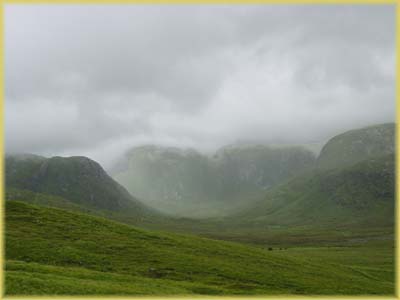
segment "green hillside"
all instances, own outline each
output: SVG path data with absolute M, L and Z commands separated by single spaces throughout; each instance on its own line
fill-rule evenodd
M 9 200 L 6 204 L 6 295 L 13 295 L 77 295 L 81 294 L 102 295 L 110 294 L 117 295 L 168 295 L 205 294 L 215 295 L 254 294 L 386 294 L 394 294 L 393 248 L 373 245 L 368 248 L 347 247 L 335 248 L 294 248 L 270 251 L 266 249 L 184 235 L 148 231 L 117 223 L 104 219 L 58 209 L 41 207 Z
M 317 170 L 304 176 L 297 177 L 268 191 L 263 199 L 251 205 L 237 214 L 223 218 L 206 220 L 190 227 L 192 232 L 216 238 L 252 243 L 265 244 L 271 243 L 280 245 L 307 244 L 343 244 L 359 239 L 360 241 L 377 240 L 384 240 L 393 241 L 394 228 L 395 182 L 395 161 L 393 155 L 387 155 L 382 157 L 372 158 L 349 167 L 329 170 Z M 171 224 L 171 230 L 180 231 L 185 231 L 185 226 L 175 227 Z
M 155 207 L 167 213 L 180 216 L 195 217 L 201 217 L 218 216 L 230 214 L 241 209 L 249 203 L 258 199 L 265 194 L 265 190 L 287 179 L 304 172 L 314 166 L 315 158 L 313 153 L 301 147 L 270 147 L 259 145 L 249 145 L 247 146 L 231 146 L 222 148 L 212 157 L 208 157 L 193 150 L 151 146 L 144 146 L 135 148 L 129 151 L 111 171 L 115 179 L 150 206 Z
M 386 156 L 367 160 L 350 167 L 325 171 L 317 171 L 311 175 L 297 178 L 268 192 L 265 198 L 249 210 L 242 212 L 243 217 L 251 222 L 261 223 L 265 222 L 271 225 L 307 225 L 312 224 L 325 225 L 330 223 L 337 224 L 368 224 L 372 226 L 379 225 L 394 226 L 394 184 L 395 180 L 394 173 L 394 155 Z
M 58 196 L 40 193 L 36 193 L 30 190 L 26 190 L 16 189 L 11 187 L 6 189 L 5 194 L 5 200 L 8 201 L 16 201 L 14 200 L 20 201 L 27 202 L 31 204 L 60 208 L 68 210 L 76 211 L 81 212 L 89 212 L 90 210 L 85 207 L 77 205 L 70 201 Z
M 395 123 L 389 123 L 387 124 L 375 125 L 359 129 L 351 130 L 330 139 L 322 149 L 317 161 L 318 167 L 322 169 L 336 168 L 351 165 L 369 158 L 394 153 L 395 149 Z
M 107 211 L 111 214 L 122 214 L 129 215 L 132 219 L 151 218 L 156 218 L 159 214 L 147 207 L 138 200 L 133 197 L 119 184 L 110 177 L 98 163 L 85 157 L 57 157 L 47 158 L 30 155 L 7 155 L 5 173 L 8 199 L 21 200 L 29 198 L 23 195 L 28 191 L 38 193 L 40 197 L 34 197 L 42 204 L 67 208 L 66 206 L 73 207 L 80 207 L 89 210 Z M 53 197 L 50 196 L 58 196 L 58 200 Z M 70 201 L 70 205 L 65 203 Z

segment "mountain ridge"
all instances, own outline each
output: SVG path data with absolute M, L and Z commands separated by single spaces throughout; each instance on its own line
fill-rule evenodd
M 6 184 L 7 188 L 13 188 L 21 190 L 28 190 L 33 192 L 58 196 L 67 200 L 78 206 L 82 206 L 87 208 L 113 212 L 130 212 L 132 216 L 147 215 L 156 217 L 159 213 L 151 209 L 129 194 L 127 190 L 110 177 L 98 163 L 86 157 L 81 156 L 63 157 L 57 156 L 49 158 L 34 156 L 36 155 L 9 155 L 6 156 Z
M 112 176 L 132 193 L 147 201 L 150 206 L 159 208 L 166 213 L 175 213 L 180 216 L 190 217 L 209 216 L 219 210 L 224 215 L 238 209 L 243 205 L 241 199 L 248 198 L 250 199 L 260 197 L 264 190 L 289 177 L 299 174 L 313 166 L 316 157 L 312 152 L 300 147 L 287 147 L 279 148 L 260 145 L 237 148 L 222 149 L 211 156 L 204 155 L 192 149 L 183 149 L 148 145 L 131 149 L 120 161 Z
M 317 159 L 317 164 L 318 168 L 326 169 L 335 168 L 342 166 L 347 166 L 361 161 L 370 157 L 393 153 L 395 152 L 395 123 L 384 123 L 355 129 L 344 132 L 333 137 L 324 145 Z

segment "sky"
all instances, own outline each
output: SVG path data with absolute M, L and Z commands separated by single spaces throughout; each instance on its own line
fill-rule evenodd
M 108 167 L 129 148 L 145 144 L 194 148 L 209 153 L 224 145 L 239 142 L 286 144 L 311 143 L 325 140 L 346 130 L 395 120 L 395 5 L 181 5 L 5 5 L 5 144 L 7 152 L 20 152 L 46 155 L 86 155 Z

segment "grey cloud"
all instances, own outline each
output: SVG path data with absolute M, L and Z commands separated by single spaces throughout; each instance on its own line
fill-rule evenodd
M 6 151 L 34 152 L 41 154 L 88 154 L 106 164 L 128 147 L 144 143 L 155 143 L 195 147 L 206 152 L 236 140 L 251 140 L 267 142 L 305 142 L 325 139 L 334 134 L 350 128 L 394 120 L 395 9 L 392 5 L 107 5 L 7 5 L 5 11 Z

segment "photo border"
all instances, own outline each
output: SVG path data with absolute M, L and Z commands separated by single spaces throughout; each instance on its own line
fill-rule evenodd
M 353 296 L 293 295 L 289 295 L 271 296 L 267 295 L 253 296 L 204 296 L 200 295 L 174 296 L 97 296 L 4 296 L 5 273 L 2 267 L 0 271 L 0 299 L 26 300 L 33 299 L 40 299 L 47 300 L 54 299 L 91 300 L 106 299 L 137 300 L 188 299 L 198 299 L 209 300 L 220 299 L 245 300 L 258 299 L 303 300 L 312 298 L 315 299 L 339 299 L 344 300 L 365 299 L 369 300 L 400 299 L 399 291 L 400 285 L 399 267 L 400 243 L 398 237 L 400 230 L 400 225 L 397 221 L 400 214 L 400 207 L 398 199 L 400 188 L 399 174 L 400 170 L 400 161 L 398 157 L 400 141 L 399 126 L 400 107 L 399 103 L 400 89 L 399 81 L 400 67 L 400 1 L 392 0 L 0 0 L 0 111 L 0 119 L 4 121 L 0 125 L 0 167 L 0 192 L 2 196 L 0 207 L 0 232 L 3 233 L 0 239 L 0 264 L 4 267 L 5 242 L 4 238 L 5 206 L 5 159 L 4 142 L 5 128 L 4 123 L 5 83 L 4 18 L 4 6 L 9 5 L 118 5 L 122 4 L 125 5 L 185 4 L 230 5 L 278 4 L 321 5 L 361 5 L 365 4 L 378 5 L 386 5 L 391 4 L 395 6 L 395 16 L 396 20 L 395 25 L 395 55 L 396 59 L 395 76 L 395 103 L 396 116 L 395 127 L 395 204 L 395 255 L 394 259 L 395 273 L 395 293 L 391 296 Z

